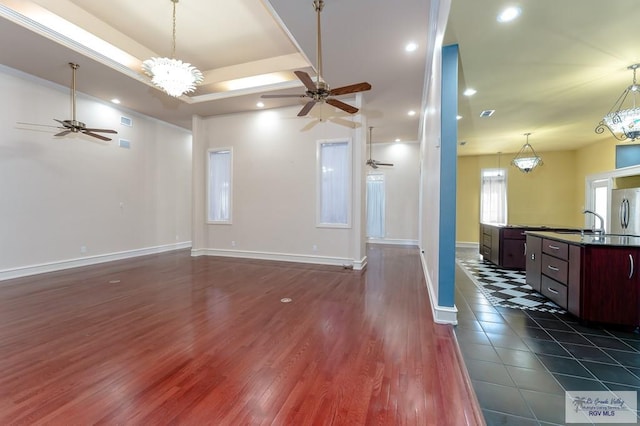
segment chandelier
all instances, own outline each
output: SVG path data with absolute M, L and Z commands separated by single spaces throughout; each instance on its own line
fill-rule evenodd
M 512 161 L 511 164 L 518 168 L 521 172 L 528 173 L 535 169 L 537 166 L 541 166 L 543 163 L 542 159 L 537 154 L 531 145 L 530 145 L 528 140 L 531 133 L 525 133 L 526 138 L 526 142 Z
M 636 97 L 640 90 L 640 86 L 636 82 L 636 70 L 640 68 L 640 64 L 633 64 L 626 68 L 633 70 L 633 83 L 624 90 L 612 108 L 595 129 L 596 134 L 600 134 L 604 132 L 605 128 L 609 130 L 615 138 L 621 141 L 628 139 L 634 140 L 640 137 L 640 108 L 636 103 Z M 632 93 L 632 106 L 627 109 L 622 109 L 626 99 L 630 92 Z
M 173 4 L 173 28 L 172 39 L 173 41 L 171 58 L 158 58 L 154 57 L 143 62 L 142 67 L 145 73 L 151 77 L 153 84 L 164 91 L 169 95 L 175 97 L 179 97 L 185 93 L 194 91 L 196 85 L 200 84 L 203 80 L 203 74 L 196 68 L 189 63 L 185 63 L 180 60 L 175 59 L 176 39 L 176 4 L 180 0 L 170 0 Z

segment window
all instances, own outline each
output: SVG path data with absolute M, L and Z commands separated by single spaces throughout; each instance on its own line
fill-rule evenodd
M 507 192 L 506 169 L 481 169 L 481 176 L 480 213 L 480 221 L 483 223 L 489 223 L 506 224 L 507 218 Z
M 337 227 L 350 227 L 351 203 L 351 178 L 352 174 L 351 153 L 351 141 L 318 141 L 318 186 L 318 226 Z
M 231 149 L 208 150 L 208 222 L 213 223 L 231 223 L 232 189 L 232 153 Z

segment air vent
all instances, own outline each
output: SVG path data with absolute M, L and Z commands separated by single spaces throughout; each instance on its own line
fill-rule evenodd
M 123 139 L 119 139 L 119 141 L 118 146 L 122 148 L 129 149 L 130 149 L 130 141 L 128 140 Z
M 496 110 L 485 110 L 480 113 L 480 117 L 489 117 L 493 115 L 495 111 Z
M 132 119 L 128 117 L 122 116 L 121 116 L 120 120 L 120 124 L 125 126 L 132 127 Z

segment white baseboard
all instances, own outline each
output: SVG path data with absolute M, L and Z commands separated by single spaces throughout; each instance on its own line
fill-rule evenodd
M 298 263 L 304 263 L 326 265 L 346 267 L 351 267 L 355 270 L 360 270 L 366 268 L 367 260 L 366 256 L 359 261 L 346 258 L 293 254 L 237 250 L 219 249 L 193 249 L 190 254 L 195 257 L 200 256 L 213 256 L 263 260 L 280 261 Z
M 85 257 L 58 261 L 9 269 L 0 270 L 0 281 L 45 273 L 86 266 L 147 255 L 160 253 L 184 249 L 191 247 L 191 241 L 186 242 L 145 248 Z
M 363 270 L 366 268 L 368 260 L 367 261 L 367 256 L 365 256 L 359 261 L 353 261 L 353 266 L 354 270 Z
M 478 249 L 479 251 L 479 243 L 475 242 L 456 242 L 456 248 L 467 248 Z
M 371 238 L 367 238 L 367 243 L 378 244 L 401 245 L 414 246 L 418 246 L 418 240 L 400 239 L 385 239 Z
M 437 303 L 437 294 L 434 287 L 434 284 L 431 280 L 427 270 L 426 261 L 424 258 L 424 253 L 420 249 L 420 255 L 423 271 L 429 295 L 430 303 L 432 309 L 432 313 L 434 318 L 434 322 L 441 324 L 449 324 L 458 325 L 457 316 L 458 311 L 456 307 L 439 306 Z

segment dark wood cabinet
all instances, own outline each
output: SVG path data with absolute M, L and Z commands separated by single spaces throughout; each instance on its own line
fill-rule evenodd
M 531 287 L 574 315 L 588 322 L 612 324 L 627 326 L 640 326 L 640 246 L 611 245 L 603 244 L 603 240 L 597 240 L 593 243 L 586 242 L 580 237 L 563 239 L 561 234 L 542 232 L 527 236 L 526 281 Z
M 569 264 L 570 263 L 569 252 L 569 244 L 545 238 L 542 238 L 542 245 L 541 268 L 541 286 L 540 293 L 547 297 L 559 306 L 566 310 L 568 303 L 568 289 L 567 291 Z
M 584 264 L 583 257 L 583 246 L 571 244 L 567 247 L 569 251 L 568 255 L 570 260 L 568 266 L 567 299 L 567 310 L 574 315 L 581 318 L 582 312 L 581 304 L 582 302 L 582 265 Z
M 527 235 L 526 240 L 526 283 L 539 293 L 541 289 L 541 267 L 542 245 L 542 238 L 530 235 Z
M 638 272 L 638 261 L 640 257 L 640 249 L 633 247 L 586 246 L 585 249 L 582 291 L 581 318 L 589 321 L 625 325 L 640 325 L 640 280 Z
M 480 224 L 480 254 L 482 254 L 483 258 L 503 268 L 525 270 L 525 248 L 526 236 L 525 231 L 530 228 L 522 227 L 507 227 L 502 225 L 486 224 Z

